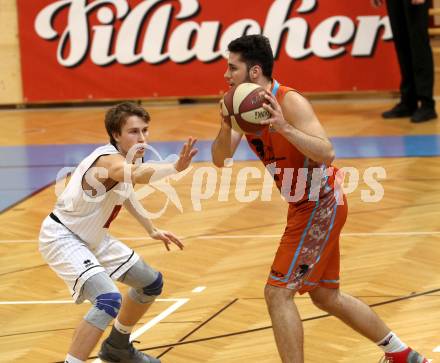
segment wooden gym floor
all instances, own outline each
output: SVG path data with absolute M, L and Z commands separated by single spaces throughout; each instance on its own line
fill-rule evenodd
M 286 206 L 274 189 L 272 202 L 239 203 L 235 196 L 236 174 L 244 166 L 262 167 L 255 161 L 236 161 L 228 201 L 218 201 L 218 189 L 211 198 L 201 201 L 201 211 L 196 211 L 191 200 L 194 170 L 174 184 L 182 204 L 183 214 L 171 203 L 162 217 L 153 222 L 159 227 L 170 230 L 184 238 L 185 250 L 167 252 L 161 244 L 154 241 L 123 211 L 112 225 L 111 232 L 132 247 L 149 263 L 163 272 L 166 281 L 163 295 L 141 321 L 137 347 L 161 358 L 163 363 L 184 363 L 195 362 L 224 363 L 279 362 L 263 297 L 263 287 L 285 222 Z M 361 201 L 361 190 L 370 190 L 362 179 L 357 189 L 348 195 L 349 215 L 341 241 L 342 264 L 341 289 L 363 299 L 408 343 L 435 361 L 440 361 L 440 156 L 419 157 L 406 153 L 397 157 L 347 157 L 336 161 L 335 165 L 357 167 L 361 176 L 369 166 L 382 166 L 388 176 L 381 181 L 385 197 L 375 204 Z M 75 326 L 89 308 L 88 302 L 78 306 L 71 304 L 68 291 L 39 255 L 37 241 L 40 224 L 56 202 L 53 184 L 6 210 L 0 217 L 0 362 L 63 362 Z M 3 150 L 18 150 L 33 145 L 97 144 L 107 142 L 103 124 L 104 107 L 0 111 L 2 159 L 7 157 Z M 353 101 L 315 102 L 315 108 L 329 135 L 343 143 L 353 137 L 392 137 L 397 146 L 404 136 L 434 135 L 434 155 L 440 155 L 438 137 L 440 129 L 438 120 L 414 126 L 407 119 L 383 121 L 379 113 L 392 105 L 391 101 Z M 382 354 L 377 347 L 336 320 L 315 308 L 306 295 L 296 298 L 304 321 L 306 363 L 375 363 Z M 155 142 L 182 141 L 189 135 L 212 141 L 218 130 L 217 107 L 214 103 L 188 106 L 146 106 L 152 116 L 150 139 Z M 149 211 L 160 211 L 167 199 L 158 190 L 142 201 Z M 261 180 L 255 179 L 248 182 L 248 190 L 261 191 Z M 196 168 L 212 165 L 205 161 L 194 164 Z M 3 167 L 3 178 L 8 179 L 8 167 Z

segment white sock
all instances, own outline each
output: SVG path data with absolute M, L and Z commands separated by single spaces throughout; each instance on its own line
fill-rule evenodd
M 85 363 L 85 361 L 78 359 L 74 357 L 69 354 L 68 353 L 65 359 L 64 363 Z
M 400 352 L 406 349 L 408 346 L 399 339 L 399 337 L 392 332 L 388 333 L 383 339 L 376 343 L 385 353 L 391 353 Z
M 117 318 L 114 322 L 114 326 L 120 333 L 125 334 L 130 334 L 132 331 L 134 327 L 135 326 L 127 326 L 120 323 L 118 319 Z

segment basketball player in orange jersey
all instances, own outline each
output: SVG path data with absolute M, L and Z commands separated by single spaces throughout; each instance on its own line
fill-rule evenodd
M 294 299 L 297 292 L 301 294 L 308 293 L 316 306 L 333 315 L 376 344 L 386 352 L 382 362 L 403 363 L 427 363 L 426 359 L 403 343 L 368 306 L 361 301 L 339 290 L 339 237 L 347 216 L 347 204 L 344 196 L 339 196 L 334 177 L 327 177 L 324 171 L 315 198 L 309 198 L 312 191 L 310 179 L 314 168 L 330 167 L 335 156 L 332 145 L 308 101 L 296 91 L 280 84 L 272 78 L 273 54 L 268 38 L 260 35 L 251 35 L 238 38 L 228 45 L 229 56 L 225 79 L 231 87 L 244 82 L 250 82 L 258 84 L 267 90 L 265 109 L 270 112 L 271 118 L 260 123 L 268 126 L 259 134 L 246 134 L 247 143 L 273 175 L 277 186 L 285 196 L 294 195 L 298 179 L 298 169 L 303 168 L 308 170 L 304 196 L 289 203 L 287 224 L 274 259 L 265 289 L 265 299 L 272 322 L 275 339 L 282 363 L 303 363 L 303 327 Z M 229 121 L 224 117 L 219 133 L 212 146 L 212 156 L 215 166 L 222 167 L 225 159 L 232 157 L 242 137 L 240 133 L 232 130 Z M 283 178 L 287 168 L 294 168 L 292 190 L 283 190 Z M 338 206 L 337 199 L 344 201 Z
M 195 139 L 190 138 L 181 151 L 179 159 L 173 164 L 160 165 L 141 163 L 147 141 L 150 116 L 143 108 L 131 103 L 122 103 L 108 110 L 105 119 L 105 126 L 110 139 L 109 143 L 96 149 L 78 165 L 66 188 L 59 197 L 53 211 L 43 222 L 40 234 L 40 252 L 48 264 L 67 285 L 76 303 L 80 303 L 87 299 L 93 304 L 76 329 L 65 363 L 80 363 L 85 362 L 109 323 L 115 319 L 111 334 L 102 344 L 99 356 L 104 362 L 137 363 L 160 363 L 159 359 L 154 358 L 135 349 L 129 339 L 130 333 L 135 325 L 161 293 L 163 284 L 162 274 L 145 263 L 134 251 L 108 233 L 109 226 L 123 205 L 146 230 L 152 238 L 163 241 L 168 250 L 171 243 L 183 248 L 181 241 L 172 233 L 155 228 L 141 208 L 132 188 L 132 184 L 145 184 L 163 179 L 187 168 L 197 151 L 194 147 Z M 113 280 L 117 280 L 131 287 L 128 293 L 122 298 Z

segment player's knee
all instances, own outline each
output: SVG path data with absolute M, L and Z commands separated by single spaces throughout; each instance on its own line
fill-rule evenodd
M 131 298 L 138 302 L 143 304 L 152 302 L 162 293 L 163 285 L 163 278 L 162 274 L 158 271 L 156 278 L 152 282 L 145 286 L 141 288 L 137 289 L 130 289 L 129 294 Z
M 95 302 L 96 309 L 103 311 L 113 318 L 116 318 L 117 315 L 121 306 L 122 298 L 121 294 L 118 292 L 112 292 L 108 293 L 105 293 L 98 296 Z
M 271 308 L 271 306 L 276 306 L 280 304 L 286 303 L 287 301 L 291 301 L 293 297 L 295 292 L 291 290 L 274 286 L 267 284 L 266 284 L 264 292 L 266 303 L 269 308 Z
M 158 272 L 156 279 L 153 282 L 147 286 L 143 287 L 142 291 L 145 295 L 152 296 L 158 296 L 162 293 L 163 285 L 163 277 L 161 273 L 162 272 Z
M 326 311 L 328 310 L 328 302 L 327 302 L 323 300 L 318 298 L 313 298 L 311 295 L 311 299 L 313 303 L 317 308 L 321 310 Z
M 340 295 L 338 290 L 324 289 L 318 288 L 311 291 L 309 294 L 314 305 L 318 308 L 326 312 L 330 312 L 337 308 L 340 303 L 340 298 L 339 300 Z
M 94 326 L 104 331 L 111 321 L 117 316 L 121 306 L 122 298 L 121 293 L 113 291 L 111 292 L 103 293 L 97 296 L 92 307 L 86 315 L 85 320 Z

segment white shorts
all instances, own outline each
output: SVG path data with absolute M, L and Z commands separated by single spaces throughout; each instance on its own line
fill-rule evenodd
M 78 304 L 82 302 L 81 293 L 83 284 L 92 276 L 98 273 L 105 271 L 113 280 L 117 280 L 135 264 L 139 260 L 139 256 L 130 248 L 120 241 L 107 234 L 104 238 L 102 242 L 95 247 L 93 249 L 63 225 L 55 221 L 48 216 L 43 222 L 40 233 L 39 240 L 39 249 L 41 254 L 52 270 L 67 284 L 72 296 Z

